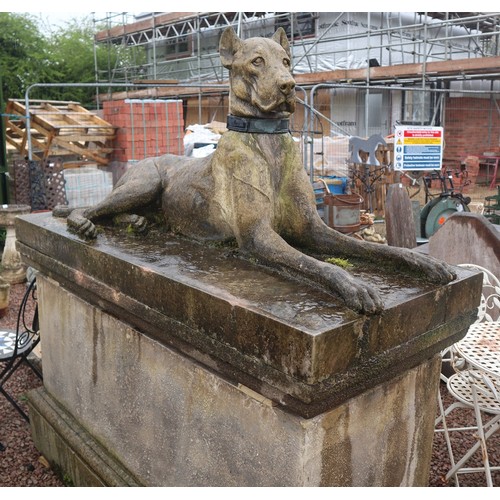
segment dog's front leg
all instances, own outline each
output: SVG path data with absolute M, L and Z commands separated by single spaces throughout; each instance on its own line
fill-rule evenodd
M 302 253 L 291 246 L 265 222 L 261 222 L 240 245 L 241 249 L 252 254 L 265 264 L 278 269 L 299 279 L 304 277 L 308 280 L 320 285 L 328 291 L 332 292 L 343 300 L 348 307 L 357 311 L 369 314 L 375 313 L 383 309 L 383 303 L 377 292 L 369 286 L 359 282 L 351 275 L 340 267 L 320 261 Z
M 162 180 L 154 159 L 147 159 L 128 170 L 119 181 L 113 191 L 103 200 L 90 208 L 74 210 L 67 218 L 68 226 L 72 231 L 87 239 L 96 239 L 97 231 L 94 222 L 100 219 L 118 217 L 118 222 L 126 223 L 132 225 L 137 232 L 145 231 L 146 222 L 144 217 L 130 213 L 144 207 L 153 202 L 161 196 Z

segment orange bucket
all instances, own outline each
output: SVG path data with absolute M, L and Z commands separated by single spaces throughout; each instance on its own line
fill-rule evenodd
M 360 228 L 360 208 L 363 202 L 363 198 L 357 194 L 344 195 L 328 195 L 324 197 L 324 215 L 327 225 L 343 233 L 357 232 Z

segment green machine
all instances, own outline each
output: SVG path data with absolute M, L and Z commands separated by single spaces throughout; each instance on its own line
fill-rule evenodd
M 484 216 L 489 219 L 492 223 L 497 225 L 500 224 L 500 184 L 497 188 L 497 195 L 487 196 L 485 199 L 485 207 Z
M 469 205 L 471 199 L 462 195 L 462 193 L 455 191 L 452 178 L 451 172 L 448 171 L 446 176 L 440 172 L 434 172 L 430 175 L 424 177 L 424 185 L 426 193 L 426 203 L 420 212 L 421 236 L 428 239 L 438 230 L 451 215 L 458 212 L 470 212 Z M 429 188 L 433 179 L 440 179 L 442 192 L 436 197 L 428 199 L 429 195 Z
M 434 234 L 444 223 L 450 216 L 457 212 L 470 212 L 469 208 L 462 198 L 462 197 L 447 195 L 434 199 L 423 207 L 421 214 L 421 232 L 428 238 Z

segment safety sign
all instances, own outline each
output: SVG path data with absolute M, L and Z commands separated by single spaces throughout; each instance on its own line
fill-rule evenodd
M 443 150 L 443 127 L 414 126 L 396 126 L 394 140 L 394 168 L 397 170 L 412 170 L 416 171 L 437 170 L 441 169 Z

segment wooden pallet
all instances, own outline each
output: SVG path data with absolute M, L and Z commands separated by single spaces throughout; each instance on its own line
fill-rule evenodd
M 115 136 L 116 128 L 95 114 L 87 110 L 76 102 L 31 100 L 29 104 L 30 120 L 30 129 L 33 159 L 41 161 L 47 160 L 49 156 L 64 157 L 76 157 L 76 162 L 85 163 L 96 163 L 101 166 L 109 163 L 112 150 L 112 142 Z M 6 137 L 7 143 L 15 148 L 23 156 L 28 155 L 28 141 L 26 125 L 26 107 L 24 102 L 12 99 L 7 102 L 5 122 Z

